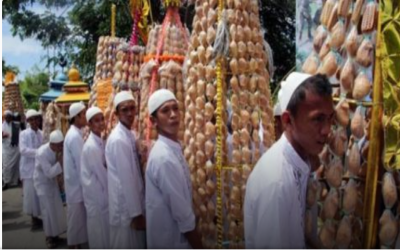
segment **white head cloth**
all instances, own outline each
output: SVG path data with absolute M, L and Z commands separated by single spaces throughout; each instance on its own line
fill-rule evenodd
M 310 77 L 312 76 L 304 73 L 294 72 L 288 76 L 286 80 L 281 83 L 281 89 L 278 94 L 278 101 L 280 104 L 282 114 L 286 109 L 292 96 L 295 91 L 304 81 Z
M 86 119 L 88 123 L 92 117 L 96 115 L 101 113 L 102 115 L 102 110 L 100 108 L 96 107 L 93 107 L 89 108 L 86 112 Z
M 274 107 L 273 112 L 274 116 L 281 116 L 282 114 L 281 107 L 279 102 L 277 102 Z
M 166 89 L 160 89 L 156 91 L 150 96 L 148 103 L 148 107 L 149 113 L 150 115 L 154 113 L 158 108 L 166 102 L 172 100 L 177 100 L 174 94 L 170 91 Z
M 57 130 L 53 131 L 50 135 L 50 137 L 49 142 L 52 143 L 59 143 L 63 141 L 64 139 L 64 137 L 61 131 L 60 130 Z
M 41 114 L 37 111 L 33 109 L 31 109 L 27 111 L 26 114 L 26 119 L 30 119 L 32 117 L 36 116 L 40 116 Z
M 123 102 L 133 100 L 131 101 L 135 101 L 133 96 L 130 91 L 120 91 L 115 97 L 113 102 L 114 106 L 114 108 L 117 108 L 118 105 Z
M 69 108 L 69 115 L 70 119 L 71 119 L 77 115 L 83 110 L 85 109 L 85 105 L 81 102 L 76 102 L 78 103 L 73 103 Z

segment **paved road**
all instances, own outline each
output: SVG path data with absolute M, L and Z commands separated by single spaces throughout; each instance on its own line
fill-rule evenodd
M 28 248 L 33 249 L 46 249 L 45 238 L 43 230 L 31 232 L 31 217 L 22 213 L 22 189 L 15 187 L 2 192 L 2 248 L 9 249 L 24 249 Z M 65 244 L 64 246 L 60 246 L 57 248 L 68 248 Z M 61 235 L 61 238 L 66 238 L 65 234 Z

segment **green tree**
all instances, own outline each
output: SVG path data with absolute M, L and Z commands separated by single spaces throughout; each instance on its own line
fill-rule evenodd
M 64 0 L 25 0 L 19 1 L 3 0 L 3 17 L 9 21 L 13 28 L 13 35 L 17 35 L 22 38 L 31 37 L 35 38 L 42 42 L 43 47 L 54 51 L 65 53 L 69 62 L 74 61 L 81 71 L 82 79 L 90 83 L 95 71 L 96 50 L 99 37 L 110 34 L 110 16 L 111 4 L 116 4 L 117 8 L 116 25 L 116 36 L 129 39 L 132 28 L 132 19 L 129 12 L 129 0 L 111 0 L 107 1 L 93 0 L 82 1 Z M 265 37 L 273 50 L 275 66 L 274 87 L 295 64 L 295 0 L 270 0 L 268 1 L 260 1 L 260 16 L 262 25 L 265 30 Z M 38 15 L 27 8 L 34 3 L 42 4 L 49 8 L 61 8 L 67 16 L 53 14 L 49 11 Z M 162 23 L 165 13 L 160 0 L 150 0 L 153 20 L 157 23 Z M 180 10 L 182 21 L 191 29 L 194 12 L 194 5 L 185 5 Z M 58 53 L 46 56 L 48 63 L 53 65 L 57 63 Z
M 265 38 L 270 45 L 273 51 L 275 70 L 274 82 L 272 88 L 275 89 L 277 85 L 283 78 L 295 65 L 295 57 L 296 53 L 295 36 L 296 31 L 295 28 L 296 0 L 270 0 L 268 1 L 259 1 L 263 4 L 260 10 L 260 16 L 262 25 L 265 30 Z
M 32 72 L 28 72 L 20 83 L 20 88 L 23 104 L 25 109 L 34 109 L 38 110 L 39 106 L 39 99 L 40 95 L 47 91 L 49 89 L 48 85 L 49 79 L 49 75 L 41 70 L 36 66 L 34 66 Z
M 122 37 L 129 37 L 131 30 L 132 21 L 129 12 L 129 1 L 120 0 L 106 1 L 100 1 L 90 0 L 86 1 L 58 0 L 25 0 L 21 1 L 3 0 L 3 17 L 9 21 L 12 27 L 12 33 L 14 36 L 18 35 L 21 39 L 28 38 L 34 38 L 40 41 L 44 49 L 52 50 L 54 53 L 49 53 L 45 59 L 47 60 L 47 66 L 55 66 L 58 62 L 59 53 L 65 54 L 69 62 L 74 62 L 80 69 L 83 80 L 90 82 L 94 74 L 97 43 L 100 36 L 110 35 L 110 21 L 111 4 L 115 3 L 117 6 L 117 36 Z M 42 14 L 35 13 L 29 9 L 35 3 L 42 4 L 49 8 L 57 8 L 62 10 L 62 14 L 66 13 L 66 15 L 59 15 L 46 11 Z

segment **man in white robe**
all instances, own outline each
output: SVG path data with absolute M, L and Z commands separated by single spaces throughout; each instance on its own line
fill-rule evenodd
M 2 125 L 2 160 L 3 182 L 3 190 L 5 190 L 9 187 L 18 184 L 19 162 L 20 158 L 20 154 L 18 145 L 14 145 L 12 142 L 12 136 L 19 131 L 15 131 L 15 126 L 13 130 L 13 113 L 8 110 L 5 113 L 5 120 Z
M 165 89 L 160 89 L 153 93 L 149 99 L 148 108 L 152 123 L 157 128 L 158 134 L 158 139 L 151 150 L 148 161 L 146 172 L 146 211 L 147 233 L 147 243 L 149 248 L 169 248 L 173 249 L 202 248 L 201 237 L 197 232 L 194 212 L 192 206 L 192 189 L 189 168 L 184 156 L 183 151 L 178 139 L 178 135 L 180 122 L 180 113 L 177 101 L 173 93 Z
M 33 178 L 35 188 L 39 198 L 43 223 L 43 227 L 46 238 L 46 243 L 48 248 L 55 248 L 59 244 L 61 240 L 58 236 L 66 231 L 66 224 L 64 208 L 61 200 L 59 187 L 57 182 L 56 177 L 62 173 L 62 162 L 63 136 L 60 130 L 51 132 L 49 142 L 41 146 L 36 153 L 35 168 Z
M 69 111 L 70 127 L 65 137 L 63 158 L 64 166 L 64 180 L 67 208 L 67 240 L 70 248 L 80 248 L 82 244 L 86 243 L 88 241 L 87 234 L 87 225 L 86 210 L 84 205 L 81 184 L 81 155 L 84 144 L 82 130 L 86 125 L 86 119 L 85 115 L 86 109 L 84 104 L 80 102 L 74 103 L 70 106 Z
M 314 156 L 319 154 L 327 141 L 330 130 L 334 117 L 334 111 L 332 97 L 332 88 L 326 76 L 322 75 L 311 76 L 306 74 L 291 73 L 282 88 L 282 93 L 279 97 L 282 113 L 282 121 L 285 131 L 277 142 L 264 154 L 256 165 L 247 182 L 244 209 L 245 243 L 247 248 L 306 248 L 306 243 L 313 244 L 318 244 L 305 239 L 304 226 L 307 184 L 310 172 L 310 166 L 309 162 L 310 156 Z
M 87 224 L 89 247 L 93 249 L 105 249 L 110 248 L 109 243 L 109 224 L 108 201 L 107 170 L 105 160 L 105 144 L 100 134 L 105 130 L 105 122 L 103 112 L 97 107 L 92 107 L 86 111 L 86 117 L 90 130 L 90 135 L 84 144 L 81 159 L 81 182 L 84 202 L 87 213 Z
M 42 133 L 38 127 L 38 119 L 40 115 L 36 110 L 28 110 L 26 114 L 26 119 L 30 126 L 25 130 L 20 133 L 19 147 L 21 156 L 20 163 L 20 177 L 23 182 L 23 212 L 28 215 L 32 216 L 32 225 L 31 230 L 35 230 L 41 228 L 43 222 L 38 218 L 40 215 L 40 206 L 39 199 L 35 190 L 33 183 L 33 176 L 35 165 L 35 156 L 38 149 L 42 144 Z
M 136 103 L 131 93 L 127 91 L 122 91 L 115 96 L 114 101 L 114 106 L 119 122 L 110 135 L 107 141 L 105 152 L 108 176 L 109 205 L 110 227 L 110 248 L 145 248 L 146 237 L 144 232 L 146 225 L 145 219 L 144 188 L 144 183 L 138 158 L 138 154 L 134 135 L 131 129 L 135 116 Z

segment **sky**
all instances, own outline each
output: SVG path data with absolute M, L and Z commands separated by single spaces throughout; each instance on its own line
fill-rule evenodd
M 47 50 L 43 49 L 40 42 L 32 38 L 21 40 L 18 36 L 12 37 L 11 26 L 5 19 L 2 19 L 2 57 L 6 62 L 7 65 L 11 65 L 16 66 L 20 69 L 20 75 L 16 78 L 21 79 L 29 71 L 30 71 L 35 64 L 39 66 L 39 68 L 44 69 L 46 62 L 41 58 L 47 54 Z M 43 13 L 47 10 L 45 7 L 38 4 L 34 4 L 27 8 L 37 13 Z M 51 11 L 61 14 L 63 11 L 63 9 L 52 9 Z

